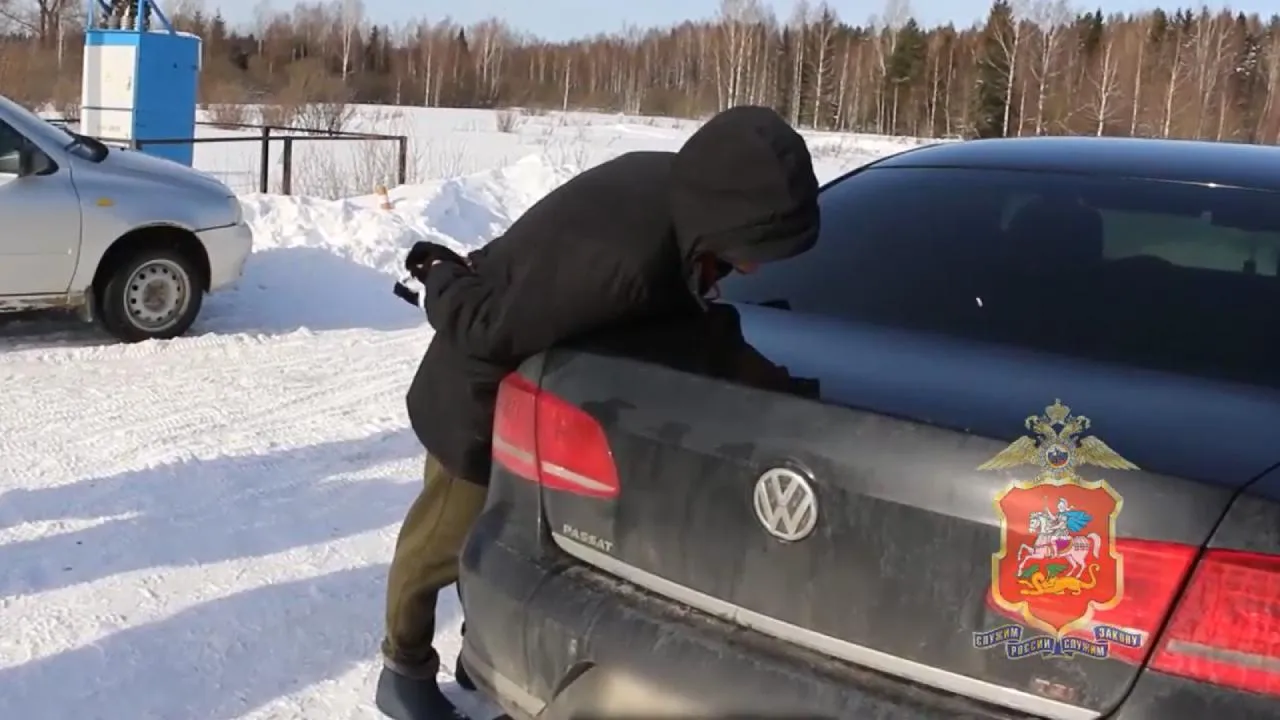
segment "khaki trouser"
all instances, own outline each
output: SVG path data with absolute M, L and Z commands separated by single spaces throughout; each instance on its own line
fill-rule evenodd
M 440 659 L 432 645 L 435 628 L 435 616 L 438 592 L 459 580 L 459 555 L 469 530 L 482 510 L 488 488 L 453 476 L 432 457 L 427 457 L 424 471 L 424 488 L 410 508 L 399 532 L 388 578 L 386 605 L 386 634 L 382 644 L 383 657 L 400 672 L 434 678 Z

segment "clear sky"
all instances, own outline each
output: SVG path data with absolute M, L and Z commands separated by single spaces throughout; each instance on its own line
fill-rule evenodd
M 628 23 L 644 27 L 672 24 L 683 20 L 710 17 L 716 12 L 718 0 L 364 0 L 367 18 L 376 23 L 394 25 L 407 20 L 422 18 L 434 20 L 448 16 L 458 22 L 467 23 L 493 16 L 502 18 L 516 28 L 553 41 L 618 30 Z M 964 27 L 984 17 L 990 5 L 990 0 L 909 0 L 914 16 L 925 26 L 951 21 Z M 829 0 L 828 4 L 847 22 L 860 23 L 883 10 L 885 0 Z M 1079 1 L 1073 4 L 1084 10 L 1102 9 L 1104 13 L 1146 10 L 1158 6 L 1172 11 L 1179 4 L 1136 0 Z M 249 21 L 256 0 L 202 0 L 208 10 L 219 9 L 231 24 Z M 1263 14 L 1280 13 L 1280 0 L 1236 0 L 1228 5 L 1234 10 Z M 792 0 L 763 0 L 773 6 L 779 18 L 786 18 L 793 5 Z M 274 8 L 282 10 L 294 6 L 287 0 L 269 0 Z M 1200 6 L 1200 2 L 1184 0 L 1180 6 Z M 1227 3 L 1209 1 L 1210 8 L 1221 7 Z M 173 3 L 159 0 L 162 9 Z

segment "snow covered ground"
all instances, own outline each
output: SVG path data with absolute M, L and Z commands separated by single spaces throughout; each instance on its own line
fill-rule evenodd
M 673 149 L 697 127 L 697 122 L 679 119 L 584 113 L 523 114 L 513 111 L 419 109 L 385 106 L 363 106 L 344 128 L 350 131 L 409 137 L 408 183 L 467 175 L 503 166 L 534 154 L 553 166 L 587 167 L 626 151 Z M 302 141 L 293 143 L 294 193 L 335 198 L 371 193 L 375 184 L 394 185 L 398 152 L 394 142 L 372 140 Z M 247 142 L 195 144 L 195 164 L 242 192 L 257 191 L 261 151 L 258 131 L 233 131 L 200 126 L 197 135 L 213 137 L 242 137 Z M 822 172 L 829 177 L 859 165 L 871 155 L 880 155 L 919 143 L 916 139 L 812 132 L 805 133 Z M 274 192 L 281 184 L 283 143 L 270 143 L 269 183 Z
M 389 294 L 399 260 L 411 242 L 428 237 L 464 250 L 483 244 L 537 199 L 582 167 L 632 149 L 674 149 L 694 126 L 683 121 L 582 115 L 529 117 L 516 133 L 498 132 L 494 112 L 410 109 L 400 117 L 413 126 L 418 184 L 392 189 L 393 210 L 382 210 L 373 196 L 341 201 L 249 194 L 242 198 L 255 233 L 255 252 L 237 289 L 211 296 L 189 338 L 127 346 L 113 344 L 91 329 L 56 318 L 0 319 L 0 718 L 40 720 L 372 719 L 384 576 L 398 524 L 421 483 L 421 451 L 407 426 L 402 396 L 432 333 L 417 311 Z M 860 136 L 812 136 L 823 179 L 916 141 Z M 234 182 L 244 157 L 226 144 L 201 146 L 196 164 Z M 440 644 L 450 668 L 457 649 L 458 607 L 451 592 L 441 602 Z M 335 150 L 315 165 L 350 163 Z M 470 698 L 463 707 L 480 715 L 493 711 Z M 381 123 L 386 111 L 374 109 L 363 116 Z

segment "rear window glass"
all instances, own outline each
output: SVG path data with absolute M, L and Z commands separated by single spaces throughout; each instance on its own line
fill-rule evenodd
M 806 255 L 764 266 L 755 275 L 728 277 L 720 290 L 733 301 L 783 303 L 795 311 L 1010 344 L 1075 356 L 1276 386 L 1280 384 L 1280 365 L 1270 355 L 1280 344 L 1280 194 L 1147 180 L 968 169 L 873 168 L 842 179 L 823 193 L 823 232 L 816 247 Z

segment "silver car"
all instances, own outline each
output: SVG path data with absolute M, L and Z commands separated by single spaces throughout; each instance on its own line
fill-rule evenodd
M 110 334 L 126 342 L 180 336 L 192 325 L 200 310 L 204 294 L 237 281 L 252 247 L 252 233 L 244 221 L 241 205 L 228 187 L 212 177 L 182 165 L 136 151 L 107 147 L 98 141 L 55 126 L 0 95 L 0 277 L 0 312 L 62 308 L 75 310 L 84 321 L 96 321 Z

